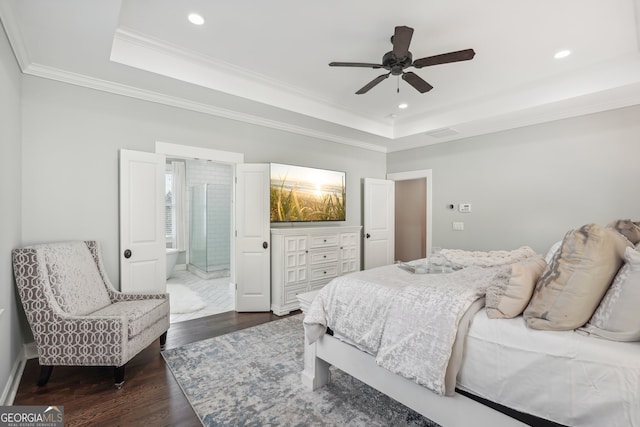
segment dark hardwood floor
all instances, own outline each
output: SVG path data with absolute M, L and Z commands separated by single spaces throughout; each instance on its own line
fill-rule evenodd
M 113 384 L 113 369 L 105 367 L 55 367 L 48 383 L 41 388 L 36 385 L 40 369 L 37 359 L 32 359 L 27 362 L 13 405 L 55 405 L 64 406 L 65 426 L 185 426 L 200 426 L 201 424 L 164 361 L 159 349 L 158 340 L 127 363 L 124 386 L 118 391 Z M 168 333 L 166 349 L 173 348 L 282 318 L 269 312 L 259 313 L 246 313 L 227 312 L 218 315 L 172 324 Z M 301 313 L 297 310 L 290 315 Z

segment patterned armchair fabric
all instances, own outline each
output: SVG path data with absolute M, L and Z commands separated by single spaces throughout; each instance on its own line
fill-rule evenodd
M 54 365 L 95 366 L 115 366 L 116 387 L 120 387 L 124 381 L 124 364 L 159 337 L 163 347 L 169 325 L 169 294 L 143 294 L 123 293 L 116 291 L 106 275 L 97 241 L 75 241 L 38 245 L 13 250 L 12 254 L 15 278 L 21 300 L 35 339 L 42 371 L 38 385 L 45 385 Z

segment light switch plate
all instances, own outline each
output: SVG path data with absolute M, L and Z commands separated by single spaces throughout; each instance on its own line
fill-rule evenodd
M 466 203 L 463 203 L 459 204 L 459 212 L 463 213 L 467 213 L 471 212 L 471 204 Z

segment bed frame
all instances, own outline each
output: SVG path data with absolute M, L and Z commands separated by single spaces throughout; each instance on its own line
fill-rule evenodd
M 525 424 L 459 393 L 449 397 L 440 396 L 410 380 L 392 373 L 376 364 L 374 357 L 329 335 L 325 334 L 313 344 L 309 344 L 305 336 L 304 367 L 301 377 L 304 386 L 313 391 L 327 384 L 330 380 L 330 373 L 329 369 L 331 365 L 345 372 L 399 402 L 443 426 L 450 427 L 476 425 L 489 425 L 497 427 L 525 426 Z

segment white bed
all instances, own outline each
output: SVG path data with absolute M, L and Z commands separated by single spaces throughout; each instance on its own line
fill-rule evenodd
M 484 309 L 467 314 L 471 320 L 468 332 L 462 326 L 458 329 L 463 349 L 460 369 L 455 377 L 457 389 L 517 411 L 560 424 L 586 426 L 640 426 L 640 342 L 617 342 L 598 338 L 574 331 L 541 331 L 528 328 L 521 316 L 511 319 L 489 319 Z M 449 396 L 443 396 L 379 366 L 374 355 L 361 351 L 346 340 L 336 338 L 342 331 L 336 330 L 336 336 L 323 335 L 310 345 L 308 330 L 305 348 L 305 368 L 302 374 L 302 381 L 308 388 L 315 389 L 329 382 L 329 365 L 335 366 L 444 426 L 490 425 L 495 426 L 524 425 L 518 421 L 457 392 Z M 371 273 L 361 272 L 358 277 L 371 278 Z M 457 351 L 454 344 L 452 355 L 452 361 Z M 308 302 L 301 305 L 308 308 Z
M 594 426 L 627 426 L 640 425 L 640 342 L 629 343 L 615 342 L 584 335 L 573 331 L 541 331 L 527 328 L 522 316 L 512 319 L 489 319 L 482 309 L 474 318 L 467 337 L 462 366 L 458 376 L 458 388 L 513 409 L 565 425 Z
M 486 318 L 486 311 L 482 310 L 475 315 L 468 333 L 461 370 L 458 375 L 457 388 L 520 412 L 568 426 L 640 426 L 640 343 L 618 343 L 582 335 L 577 332 L 536 331 L 527 328 L 522 318 L 498 320 Z M 325 335 L 315 343 L 305 347 L 305 369 L 302 374 L 302 382 L 313 391 L 329 382 L 329 365 L 335 366 L 444 426 L 467 426 L 482 421 L 482 425 L 503 426 L 525 425 L 516 420 L 457 393 L 452 397 L 439 396 L 413 382 L 377 366 L 374 357 L 332 336 Z

